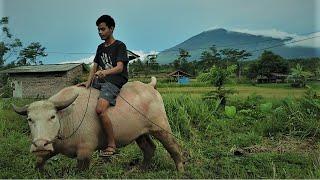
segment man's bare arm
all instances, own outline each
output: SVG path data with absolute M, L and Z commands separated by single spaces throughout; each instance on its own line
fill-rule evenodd
M 94 63 L 94 64 L 90 71 L 87 81 L 82 83 L 78 84 L 78 86 L 86 86 L 84 87 L 89 88 L 90 85 L 93 78 L 94 78 L 95 74 L 96 73 L 98 68 L 98 64 L 96 63 Z
M 107 76 L 108 75 L 121 73 L 122 72 L 124 67 L 124 63 L 122 61 L 118 61 L 117 64 L 117 66 L 110 69 L 97 71 L 96 70 L 95 75 L 99 76 L 100 78 L 103 77 Z

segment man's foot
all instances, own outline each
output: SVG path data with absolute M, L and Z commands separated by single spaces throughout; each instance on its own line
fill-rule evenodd
M 109 157 L 115 154 L 117 154 L 116 147 L 108 146 L 105 150 L 101 150 L 100 153 L 100 155 L 98 156 L 103 157 Z

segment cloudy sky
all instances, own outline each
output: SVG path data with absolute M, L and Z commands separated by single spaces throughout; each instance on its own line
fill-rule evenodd
M 31 42 L 39 42 L 47 48 L 48 56 L 44 59 L 44 63 L 57 63 L 82 59 L 91 60 L 93 54 L 62 54 L 66 53 L 94 53 L 97 46 L 101 41 L 97 34 L 96 19 L 103 14 L 108 14 L 114 17 L 116 22 L 115 37 L 125 43 L 129 49 L 142 55 L 152 51 L 158 52 L 176 45 L 193 36 L 204 31 L 218 28 L 222 28 L 255 34 L 259 34 L 277 37 L 290 36 L 301 38 L 301 34 L 320 31 L 320 0 L 0 0 L 0 15 L 9 17 L 9 27 L 14 36 L 21 39 L 25 46 Z M 319 41 L 311 40 L 302 43 L 307 46 L 320 46 Z

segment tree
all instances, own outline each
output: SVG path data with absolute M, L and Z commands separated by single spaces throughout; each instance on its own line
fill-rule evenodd
M 43 64 L 43 62 L 39 60 L 37 60 L 37 57 L 40 56 L 44 57 L 48 55 L 45 52 L 46 47 L 42 47 L 42 45 L 38 42 L 32 42 L 30 45 L 20 51 L 17 64 L 18 63 L 20 65 L 28 65 L 32 64 L 36 65 L 39 64 Z
M 151 55 L 147 55 L 147 57 L 150 67 L 150 69 L 154 71 L 158 71 L 159 69 L 159 63 L 157 61 L 157 55 L 155 54 L 149 54 Z
M 292 81 L 291 86 L 294 87 L 305 87 L 307 79 L 307 78 L 311 76 L 311 73 L 303 70 L 302 66 L 299 64 L 297 64 L 295 68 L 291 68 L 291 73 L 288 77 L 290 81 L 291 80 Z
M 317 67 L 316 71 L 315 69 L 315 75 L 316 79 L 320 80 L 320 67 Z
M 223 62 L 222 66 L 223 65 L 225 67 L 230 66 L 228 65 L 236 64 L 236 62 L 237 50 L 235 49 L 229 48 L 224 49 L 220 50 L 221 55 Z
M 190 71 L 189 64 L 187 60 L 188 57 L 192 57 L 191 56 L 188 51 L 183 49 L 179 49 L 179 57 L 175 60 L 173 61 L 173 65 L 175 69 L 179 69 L 183 71 L 188 72 Z
M 206 50 L 201 53 L 200 61 L 198 63 L 200 67 L 199 67 L 202 71 L 206 72 L 214 65 L 218 65 L 219 61 L 221 60 L 221 56 L 217 49 L 216 48 L 214 44 L 213 46 L 208 49 L 210 50 Z
M 289 66 L 287 61 L 284 60 L 281 56 L 277 55 L 270 51 L 264 51 L 261 55 L 259 59 L 256 63 L 252 63 L 249 67 L 249 74 L 250 78 L 255 78 L 260 75 L 261 76 L 266 76 L 267 78 L 271 78 L 273 72 L 274 73 L 288 74 L 289 70 Z
M 236 72 L 238 79 L 240 79 L 242 72 L 242 65 L 241 61 L 242 61 L 249 58 L 252 54 L 248 52 L 245 50 L 241 50 L 229 48 L 221 50 L 220 51 L 223 57 L 224 62 L 226 62 L 226 66 L 228 66 L 232 64 L 236 64 L 237 66 Z
M 12 34 L 10 32 L 8 26 L 9 22 L 9 18 L 7 17 L 3 17 L 0 21 L 0 26 L 2 27 L 2 31 L 0 45 L 0 67 L 2 67 L 7 60 L 14 55 L 20 54 L 19 55 L 18 60 L 18 64 L 20 65 L 37 64 L 42 64 L 43 62 L 37 60 L 37 57 L 41 56 L 43 57 L 48 55 L 44 52 L 45 48 L 38 42 L 33 42 L 29 45 L 21 50 L 22 46 L 22 42 L 18 39 L 16 38 L 14 39 Z
M 241 50 L 237 52 L 236 60 L 237 64 L 237 75 L 240 80 L 243 69 L 242 65 L 242 61 L 248 59 L 248 57 L 252 56 L 253 55 L 245 50 Z
M 144 72 L 146 78 L 150 73 L 150 66 L 149 59 L 147 59 L 144 63 L 144 67 L 143 65 L 144 68 Z
M 256 78 L 259 74 L 259 65 L 257 61 L 254 61 L 250 62 L 248 66 L 249 66 L 248 73 L 247 72 L 247 77 L 252 80 Z
M 137 58 L 139 59 L 133 61 L 133 62 L 129 64 L 129 72 L 132 76 L 140 73 L 144 70 L 144 65 L 140 58 Z
M 236 70 L 236 65 L 232 65 L 225 68 L 214 66 L 213 65 L 208 73 L 203 73 L 198 76 L 197 79 L 202 82 L 208 82 L 213 85 L 217 89 L 212 91 L 205 95 L 204 99 L 209 99 L 216 98 L 220 100 L 220 105 L 224 107 L 226 104 L 226 98 L 228 94 L 233 94 L 235 90 L 230 89 L 226 89 L 224 86 L 229 78 L 233 75 L 235 70 Z
M 0 25 L 2 28 L 1 38 L 0 45 L 0 67 L 2 67 L 6 61 L 7 60 L 18 52 L 19 48 L 23 47 L 22 46 L 22 41 L 21 43 L 20 39 L 14 39 L 12 34 L 10 32 L 8 26 L 9 22 L 9 18 L 7 17 L 2 17 L 2 19 L 0 21 Z
M 288 60 L 290 61 L 290 68 L 292 68 L 296 67 L 297 64 L 300 64 L 303 68 L 305 70 L 310 72 L 316 79 L 317 77 L 317 70 L 320 66 L 320 58 L 318 57 L 314 57 L 312 58 L 304 58 L 292 59 Z
M 261 56 L 258 65 L 259 63 L 259 67 L 258 67 L 260 72 L 259 74 L 263 76 L 267 76 L 269 78 L 271 77 L 271 73 L 278 73 L 287 74 L 289 71 L 288 64 L 281 56 L 277 55 L 270 51 L 264 51 Z

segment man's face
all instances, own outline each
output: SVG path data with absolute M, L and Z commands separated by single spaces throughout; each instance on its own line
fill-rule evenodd
M 98 30 L 99 36 L 100 36 L 102 40 L 106 40 L 107 39 L 112 35 L 114 27 L 110 27 L 110 28 L 106 25 L 107 24 L 103 22 L 98 25 Z

